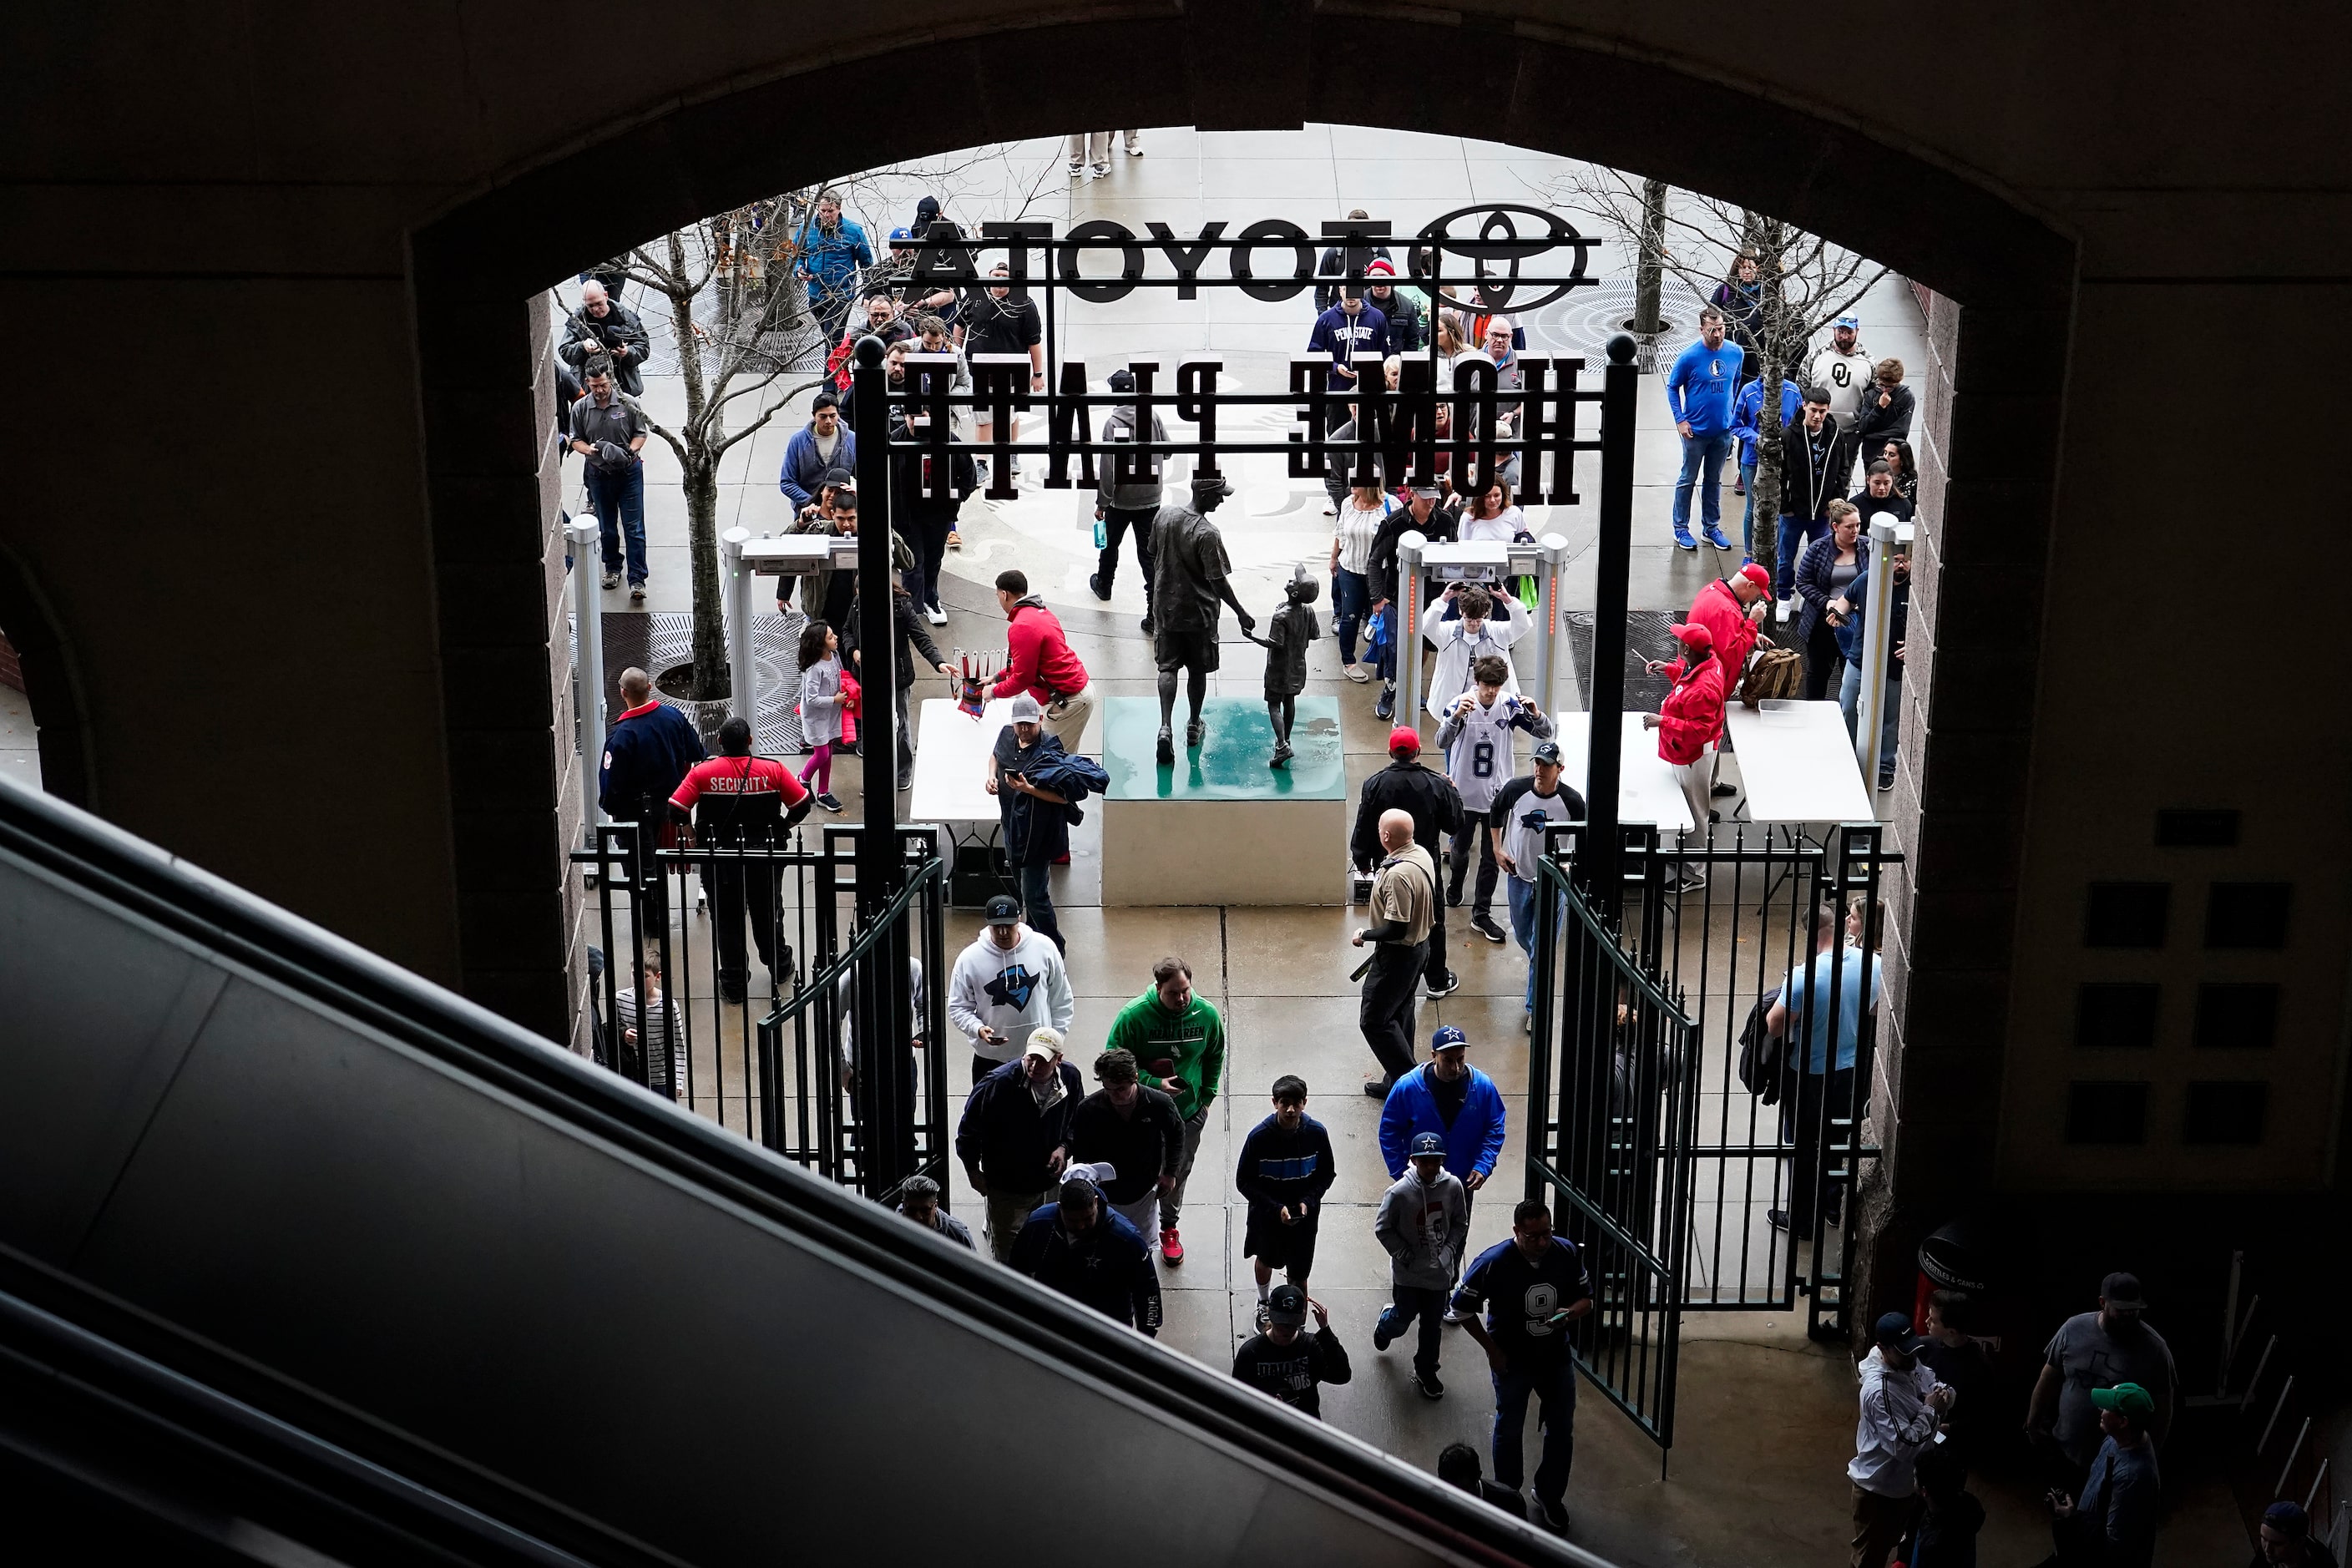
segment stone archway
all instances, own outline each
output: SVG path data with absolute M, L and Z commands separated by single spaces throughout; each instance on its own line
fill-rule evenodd
M 581 807 L 571 774 L 547 327 L 536 289 L 630 243 L 780 188 L 958 146 L 1058 133 L 1073 124 L 1185 124 L 1230 131 L 1335 121 L 1484 138 L 1624 166 L 1767 208 L 1890 264 L 1938 293 L 1922 385 L 1923 542 L 1915 554 L 1915 616 L 1895 823 L 1910 858 L 1894 891 L 1888 1059 L 1916 1045 L 1999 1068 L 2015 913 L 2064 366 L 2075 267 L 2074 245 L 2018 204 L 1936 162 L 1727 79 L 1548 33 L 1217 3 L 1165 14 L 912 42 L 853 60 L 808 61 L 680 102 L 484 192 L 415 235 L 412 247 L 459 898 L 462 983 L 468 994 L 553 1036 L 566 1033 L 576 996 L 565 981 L 577 916 L 558 896 Z M 810 117 L 827 72 L 877 85 L 919 82 L 874 114 Z M 1476 56 L 1480 92 L 1446 72 L 1392 81 L 1394 60 Z M 1989 1167 L 1989 1156 L 1943 1163 L 1938 1194 Z M 1952 654 L 1969 680 L 1937 673 Z

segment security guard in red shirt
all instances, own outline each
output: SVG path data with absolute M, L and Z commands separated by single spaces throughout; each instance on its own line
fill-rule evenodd
M 809 792 L 782 762 L 751 756 L 751 731 L 744 718 L 727 719 L 718 733 L 720 755 L 694 765 L 669 798 L 669 811 L 676 820 L 693 823 L 697 845 L 718 851 L 704 864 L 710 892 L 719 993 L 723 1002 L 740 1005 L 746 999 L 748 981 L 743 924 L 748 905 L 753 940 L 774 995 L 792 963 L 792 949 L 780 937 L 777 869 L 767 851 L 785 846 L 792 830 L 812 809 Z

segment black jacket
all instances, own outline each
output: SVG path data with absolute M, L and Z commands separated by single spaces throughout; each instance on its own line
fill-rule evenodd
M 1414 843 L 1436 856 L 1439 852 L 1439 834 L 1459 832 L 1464 825 L 1464 807 L 1458 792 L 1448 778 L 1414 762 L 1399 760 L 1371 774 L 1365 782 L 1351 837 L 1351 858 L 1360 870 L 1377 867 L 1386 855 L 1379 840 L 1379 822 L 1382 812 L 1391 809 L 1405 810 L 1413 819 Z
M 1809 434 L 1801 419 L 1783 427 L 1780 514 L 1785 517 L 1811 520 L 1824 519 L 1828 501 L 1843 497 L 1843 485 L 1852 471 L 1855 442 L 1853 434 L 1833 426 L 1825 462 L 1816 467 Z
M 583 370 L 589 357 L 625 344 L 631 351 L 626 358 L 614 361 L 614 381 L 620 389 L 633 396 L 643 395 L 641 370 L 647 351 L 647 335 L 636 314 L 616 302 L 610 304 L 608 314 L 600 321 L 589 316 L 584 309 L 573 312 L 568 321 L 566 335 L 557 351 L 559 359 L 577 371 Z
M 964 500 L 981 487 L 978 472 L 971 447 L 959 443 L 951 445 L 949 459 L 952 499 L 943 501 L 929 498 L 922 482 L 927 451 L 919 444 L 922 438 L 894 413 L 891 432 L 893 445 L 891 482 L 894 527 L 904 531 L 908 523 L 929 521 L 956 521 Z
M 1434 506 L 1426 523 L 1414 521 L 1409 506 L 1400 508 L 1386 519 L 1375 538 L 1368 560 L 1367 583 L 1374 601 L 1398 597 L 1397 568 L 1399 542 L 1404 532 L 1419 529 L 1429 542 L 1452 541 L 1458 537 L 1459 504 Z M 1396 633 L 1401 649 L 1415 635 L 1412 628 L 1399 628 Z
M 1866 392 L 1858 405 L 1855 433 L 1864 455 L 1874 458 L 1879 455 L 1886 439 L 1908 440 L 1916 409 L 1915 395 L 1907 385 L 1899 384 L 1893 388 L 1889 404 L 1882 409 L 1877 404 L 1875 391 Z
M 1018 1194 L 1040 1193 L 1055 1186 L 1057 1179 L 1048 1162 L 1054 1149 L 1069 1147 L 1071 1120 L 1084 1090 L 1076 1067 L 1066 1061 L 1058 1068 L 1066 1093 L 1052 1110 L 1040 1111 L 1019 1059 L 992 1070 L 976 1084 L 968 1100 L 955 1136 L 958 1159 L 969 1168 L 978 1167 L 992 1190 Z
M 691 767 L 708 754 L 691 721 L 675 705 L 655 702 L 624 715 L 612 726 L 605 740 L 600 772 L 599 803 L 607 815 L 616 819 L 657 824 L 667 820 L 669 799 Z
M 1318 281 L 1315 290 L 1316 310 L 1318 315 L 1339 302 L 1346 280 L 1347 260 L 1343 247 L 1333 246 L 1325 247 L 1318 262 L 1317 274 Z M 1373 247 L 1370 258 L 1391 259 L 1388 247 L 1382 246 Z
M 1401 287 L 1390 287 L 1388 301 L 1382 301 L 1367 292 L 1368 300 L 1382 311 L 1387 321 L 1386 352 L 1391 354 L 1409 353 L 1421 349 L 1425 342 L 1421 307 Z
M 1113 1166 L 1117 1175 L 1100 1185 L 1113 1204 L 1133 1204 L 1150 1193 L 1160 1173 L 1175 1174 L 1180 1165 L 1185 1139 L 1184 1123 L 1171 1095 L 1145 1085 L 1139 1091 L 1140 1102 L 1130 1116 L 1122 1116 L 1103 1090 L 1083 1100 L 1073 1117 L 1072 1160 L 1091 1163 L 1101 1161 Z
M 1103 1205 L 1092 1227 L 1074 1238 L 1060 1224 L 1058 1201 L 1036 1208 L 1015 1239 L 1010 1264 L 1017 1271 L 1115 1320 L 1156 1338 L 1161 1323 L 1161 1300 L 1157 1274 L 1148 1245 L 1131 1224 Z
M 896 686 L 902 691 L 911 688 L 918 678 L 916 653 L 921 654 L 920 671 L 929 673 L 946 661 L 917 616 L 910 595 L 903 591 L 893 591 L 894 616 L 900 640 L 897 653 Z M 854 600 L 842 635 L 845 657 L 862 647 L 862 596 Z

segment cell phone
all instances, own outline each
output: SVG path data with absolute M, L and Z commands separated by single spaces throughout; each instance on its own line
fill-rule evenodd
M 1569 1310 L 1563 1309 L 1554 1312 L 1547 1321 L 1548 1323 L 1556 1325 L 1567 1321 L 1570 1317 Z

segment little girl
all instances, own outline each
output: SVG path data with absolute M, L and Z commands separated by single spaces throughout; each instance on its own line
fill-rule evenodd
M 806 786 L 813 774 L 816 779 L 814 802 L 827 811 L 841 813 L 844 805 L 830 791 L 830 767 L 833 745 L 840 737 L 842 726 L 842 668 L 836 634 L 824 621 L 813 619 L 804 626 L 798 648 L 802 672 L 800 708 L 803 734 L 814 750 L 798 778 Z

